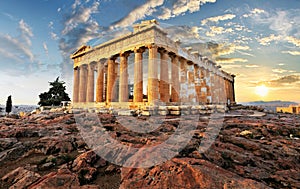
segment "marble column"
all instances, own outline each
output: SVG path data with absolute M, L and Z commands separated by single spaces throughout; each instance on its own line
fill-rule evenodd
M 187 60 L 183 58 L 180 58 L 180 96 L 181 102 L 187 102 L 188 100 L 188 92 L 187 75 Z
M 114 71 L 115 65 L 115 58 L 111 58 L 108 60 L 107 77 L 107 86 L 106 97 L 106 101 L 107 103 L 112 102 L 113 94 L 112 95 L 114 83 L 114 77 L 115 69 Z
M 79 100 L 79 69 L 77 66 L 75 69 L 74 67 L 74 71 L 73 86 L 73 103 L 77 103 Z
M 80 68 L 80 72 L 79 89 L 79 102 L 86 102 L 87 86 L 87 73 L 88 75 L 87 65 L 81 65 Z
M 144 49 L 142 49 L 138 48 L 140 49 L 135 49 L 134 53 L 135 53 L 134 71 L 134 87 L 133 102 L 143 102 L 143 55 Z
M 119 64 L 116 62 L 115 61 L 114 67 L 113 82 L 114 83 L 112 91 L 112 100 L 113 102 L 117 102 L 119 101 L 118 97 L 119 99 L 119 92 L 118 88 L 119 82 L 118 84 L 119 79 L 118 72 L 118 68 Z
M 97 81 L 96 97 L 96 102 L 103 102 L 103 98 L 104 76 L 104 64 L 101 62 L 99 62 L 98 65 L 97 74 L 98 72 Z
M 191 71 L 192 64 L 194 63 L 190 62 L 189 63 L 189 69 L 187 73 L 188 79 L 188 102 L 194 102 L 195 94 L 194 79 L 194 72 L 193 68 Z
M 121 53 L 120 56 L 120 68 L 119 91 L 119 102 L 128 102 L 129 93 L 128 92 L 128 60 L 129 53 Z
M 148 85 L 147 89 L 148 97 L 148 103 L 150 104 L 154 104 L 155 102 L 155 101 L 159 100 L 158 83 L 158 64 L 157 59 L 158 47 L 155 45 L 149 45 L 148 47 L 149 51 L 149 55 L 148 70 Z
M 200 102 L 201 84 L 200 86 L 200 70 L 199 66 L 195 64 L 194 67 L 194 77 L 195 83 L 194 81 L 195 86 L 196 98 L 196 102 Z
M 159 52 L 161 56 L 160 71 L 160 81 L 159 86 L 160 100 L 163 102 L 169 102 L 170 100 L 169 80 L 169 65 L 168 67 L 169 60 L 169 56 L 166 50 L 160 50 Z
M 233 79 L 231 83 L 231 93 L 232 99 L 231 103 L 235 103 L 235 94 L 234 81 L 234 77 L 236 76 L 232 75 Z
M 88 66 L 88 73 L 87 88 L 87 102 L 94 102 L 94 63 L 90 63 Z
M 179 84 L 179 58 L 174 53 L 171 57 L 172 66 L 171 67 L 172 70 L 170 71 L 172 72 L 171 77 L 171 82 L 172 86 L 171 93 L 171 101 L 174 102 L 179 102 L 179 91 L 180 93 Z

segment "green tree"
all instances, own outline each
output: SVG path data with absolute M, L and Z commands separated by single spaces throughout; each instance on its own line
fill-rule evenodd
M 12 110 L 12 101 L 11 96 L 12 95 L 8 96 L 8 98 L 6 102 L 6 111 L 8 115 Z
M 44 106 L 56 106 L 60 105 L 61 101 L 70 101 L 70 99 L 67 93 L 65 92 L 66 88 L 64 85 L 66 83 L 62 81 L 59 81 L 59 77 L 58 76 L 54 82 L 49 82 L 50 88 L 48 92 L 41 93 L 39 96 L 40 100 L 38 103 L 39 105 Z

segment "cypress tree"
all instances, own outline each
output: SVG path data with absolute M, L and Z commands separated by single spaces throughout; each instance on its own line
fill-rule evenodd
M 12 95 L 8 96 L 8 98 L 6 102 L 6 111 L 8 115 L 12 110 L 12 103 L 11 96 Z

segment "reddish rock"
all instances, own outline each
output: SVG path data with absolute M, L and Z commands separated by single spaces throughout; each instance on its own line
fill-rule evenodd
M 20 189 L 22 188 L 26 188 L 36 181 L 41 177 L 40 175 L 34 172 L 27 170 L 22 167 L 20 167 L 16 169 L 2 177 L 2 180 L 8 183 L 10 183 L 11 187 L 9 188 L 16 188 Z
M 76 174 L 65 168 L 62 169 L 59 169 L 58 172 L 52 172 L 48 174 L 43 177 L 38 181 L 30 186 L 29 189 L 49 188 L 63 189 L 68 188 L 73 188 L 78 187 L 80 186 L 79 179 L 78 179 Z
M 251 189 L 264 188 L 269 188 L 263 184 L 250 179 L 246 179 L 239 176 L 223 169 L 207 161 L 188 158 L 179 159 L 175 158 L 160 165 L 156 166 L 152 168 L 146 169 L 138 168 L 140 169 L 124 168 L 121 169 L 122 179 L 120 188 L 124 189 L 129 188 L 198 188 L 238 188 L 242 189 L 247 188 Z

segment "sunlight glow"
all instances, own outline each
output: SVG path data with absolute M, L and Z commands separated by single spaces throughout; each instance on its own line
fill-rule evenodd
M 265 97 L 268 93 L 269 89 L 264 85 L 259 85 L 261 86 L 257 86 L 255 89 L 255 93 L 260 96 L 263 97 Z

